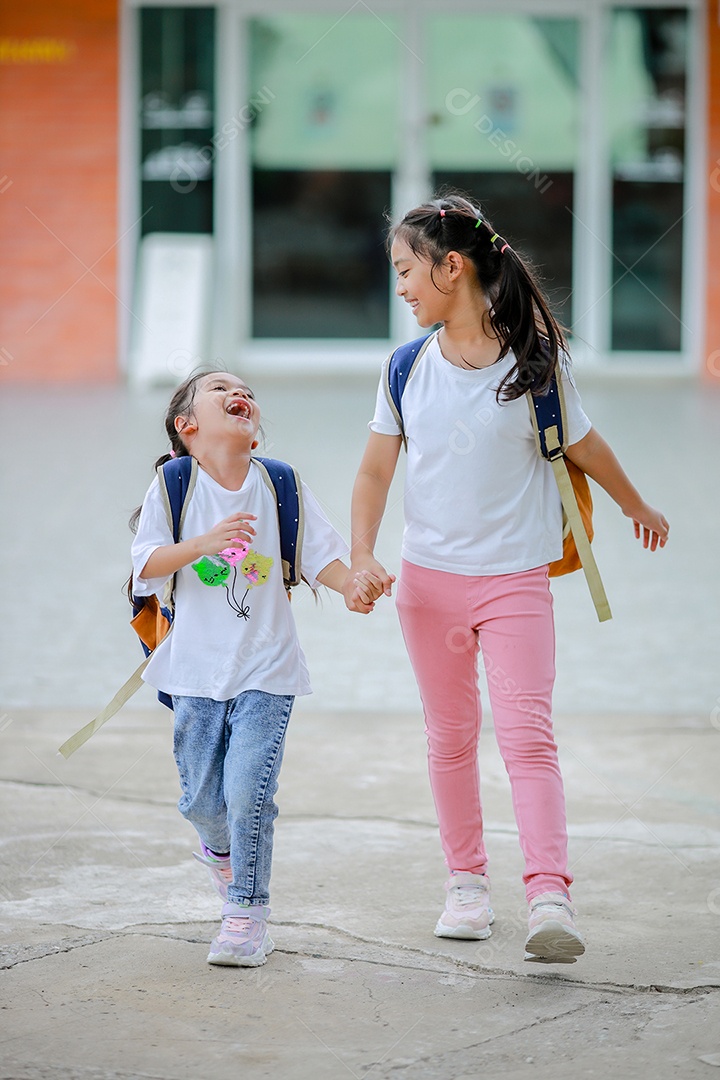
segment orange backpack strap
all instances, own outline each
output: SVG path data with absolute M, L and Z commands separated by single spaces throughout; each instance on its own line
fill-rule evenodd
M 527 396 L 539 455 L 550 462 L 560 494 L 565 518 L 570 528 L 598 617 L 600 622 L 612 619 L 612 614 L 592 549 L 589 536 L 582 519 L 575 492 L 564 454 L 567 447 L 566 434 L 567 427 L 565 406 L 560 366 L 558 362 L 547 394 L 537 395 L 528 390 Z

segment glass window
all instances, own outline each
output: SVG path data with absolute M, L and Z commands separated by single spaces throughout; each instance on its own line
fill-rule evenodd
M 141 192 L 142 232 L 213 232 L 212 138 L 213 130 L 214 39 L 215 14 L 213 8 L 167 7 L 147 8 L 140 10 L 141 40 Z
M 384 338 L 389 336 L 389 270 L 384 249 L 383 219 L 391 204 L 391 179 L 397 156 L 398 40 L 394 21 L 367 14 L 348 14 L 343 16 L 291 15 L 253 19 L 249 23 L 250 93 L 262 92 L 270 101 L 252 117 L 251 137 L 253 248 L 253 337 Z
M 574 175 L 578 149 L 579 98 L 578 93 L 578 25 L 575 19 L 534 17 L 526 15 L 445 15 L 431 18 L 428 25 L 430 125 L 428 132 L 428 147 L 435 188 L 447 185 L 460 188 L 481 204 L 492 224 L 537 267 L 556 315 L 567 326 L 571 323 L 573 199 Z
M 685 159 L 685 110 L 688 22 L 686 9 L 637 9 L 613 11 L 607 100 L 612 176 L 612 236 L 613 270 L 611 300 L 611 343 L 613 350 L 677 351 L 681 349 L 681 311 L 684 181 Z

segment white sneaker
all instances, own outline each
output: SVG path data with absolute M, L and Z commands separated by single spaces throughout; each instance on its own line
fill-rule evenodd
M 490 882 L 486 875 L 479 875 L 468 872 L 458 872 L 453 874 L 445 885 L 447 893 L 445 908 L 438 921 L 434 931 L 435 936 L 441 937 L 474 940 L 483 940 L 489 938 L 492 932 L 490 926 L 494 920 L 494 914 L 490 906 Z
M 228 902 L 222 908 L 223 921 L 220 930 L 212 942 L 207 960 L 211 964 L 230 966 L 260 966 L 266 962 L 266 956 L 273 951 L 274 945 L 267 928 L 267 919 L 270 913 L 270 908 L 266 906 L 247 906 Z
M 525 961 L 543 963 L 574 963 L 585 950 L 584 942 L 574 923 L 575 911 L 569 898 L 560 892 L 548 892 L 536 896 L 531 902 L 529 908 L 529 933 L 525 945 Z

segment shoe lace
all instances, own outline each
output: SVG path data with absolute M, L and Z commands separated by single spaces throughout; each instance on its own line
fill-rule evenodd
M 463 885 L 453 886 L 456 896 L 457 903 L 462 906 L 468 906 L 475 905 L 484 901 L 487 893 L 486 887 L 476 884 L 467 884 Z
M 250 934 L 254 924 L 254 920 L 248 917 L 226 917 L 224 921 L 224 929 L 229 932 L 235 933 Z

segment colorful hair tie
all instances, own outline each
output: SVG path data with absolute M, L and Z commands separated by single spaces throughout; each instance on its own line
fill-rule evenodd
M 505 252 L 505 250 L 509 248 L 510 246 L 506 241 L 500 250 L 501 254 Z
M 170 452 L 170 456 L 171 458 L 175 458 L 177 456 L 175 451 L 171 449 Z
M 491 244 L 495 245 L 494 244 L 495 242 L 498 238 L 500 234 L 495 233 L 491 236 L 490 240 Z
M 445 209 L 440 208 L 439 213 L 441 218 L 445 217 L 446 213 Z
M 476 229 L 480 227 L 483 223 L 483 219 L 482 218 L 478 218 L 475 224 L 474 228 Z

